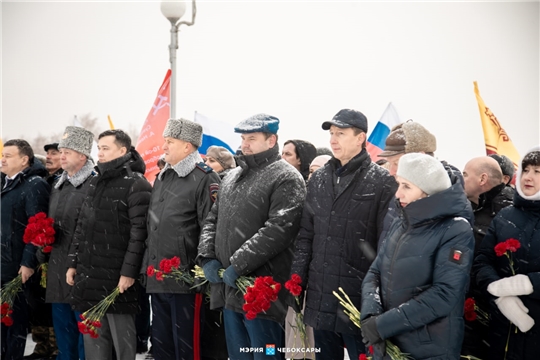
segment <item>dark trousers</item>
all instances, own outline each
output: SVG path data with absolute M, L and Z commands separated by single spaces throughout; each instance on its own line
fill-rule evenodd
M 2 322 L 1 327 L 1 360 L 19 360 L 23 358 L 24 354 L 29 325 L 28 308 L 26 297 L 22 291 L 20 291 L 15 298 L 13 305 L 13 312 L 10 316 L 13 320 L 13 325 L 9 326 L 5 326 Z
M 223 309 L 225 332 L 228 352 L 230 360 L 254 360 L 285 359 L 285 353 L 276 350 L 284 347 L 284 329 L 282 325 L 277 322 L 270 320 L 256 318 L 252 320 L 247 320 L 244 314 L 235 312 L 231 310 Z M 263 348 L 264 352 L 247 352 L 240 350 L 248 348 Z M 275 351 L 275 355 L 267 355 L 266 349 L 273 344 Z
M 74 312 L 69 304 L 63 303 L 52 303 L 52 315 L 58 350 L 57 360 L 69 360 L 78 359 L 85 360 L 83 336 L 78 330 L 79 312 Z
M 358 359 L 361 354 L 365 353 L 365 346 L 360 335 L 353 335 L 337 333 L 332 331 L 318 330 L 314 330 L 315 347 L 320 349 L 320 353 L 316 353 L 316 360 L 326 360 L 343 359 L 344 355 L 344 347 L 346 347 L 350 359 Z
M 147 348 L 150 335 L 150 328 L 151 330 L 150 319 L 151 314 L 150 307 L 150 295 L 146 293 L 146 289 L 139 285 L 139 305 L 141 310 L 139 314 L 136 315 L 135 322 L 137 337 L 137 352 L 142 351 Z
M 200 345 L 201 327 L 203 315 L 202 294 L 180 294 L 158 293 L 156 294 L 151 294 L 151 303 L 153 316 L 152 321 L 152 339 L 153 355 L 156 360 L 199 360 L 200 356 Z

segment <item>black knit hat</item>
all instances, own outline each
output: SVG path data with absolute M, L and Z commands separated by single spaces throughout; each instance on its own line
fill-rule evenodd
M 513 177 L 515 170 L 512 160 L 505 156 L 506 155 L 493 154 L 488 155 L 488 156 L 493 158 L 494 159 L 498 162 L 500 167 L 503 174 L 508 176 L 511 178 Z

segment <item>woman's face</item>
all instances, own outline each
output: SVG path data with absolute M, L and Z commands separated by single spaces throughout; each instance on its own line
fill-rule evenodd
M 540 190 L 540 166 L 528 165 L 522 172 L 520 181 L 520 185 L 522 193 L 527 196 L 531 196 L 537 194 Z
M 422 190 L 412 183 L 405 179 L 398 176 L 395 177 L 398 183 L 398 188 L 396 192 L 396 197 L 399 201 L 402 207 L 406 207 L 409 204 L 420 199 L 428 196 Z

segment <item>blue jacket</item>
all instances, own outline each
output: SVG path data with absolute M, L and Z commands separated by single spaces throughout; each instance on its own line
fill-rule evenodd
M 11 280 L 16 277 L 21 265 L 34 269 L 38 265 L 35 256 L 36 246 L 23 243 L 23 235 L 30 217 L 40 212 L 47 212 L 50 192 L 50 187 L 42 177 L 48 173 L 40 161 L 35 161 L 33 165 L 23 170 L 8 187 L 4 189 L 5 176 L 2 176 L 1 205 L 1 280 L 2 284 Z
M 465 217 L 470 215 L 470 206 L 460 182 L 455 182 L 450 188 L 426 198 L 414 202 L 403 208 L 396 204 L 402 215 L 394 220 L 375 260 L 369 270 L 362 285 L 362 305 L 361 314 L 362 320 L 376 315 L 377 330 L 383 339 L 388 339 L 415 359 L 459 359 L 464 329 L 463 313 L 466 290 L 473 258 L 474 238 L 469 220 Z
M 509 345 L 506 359 L 530 360 L 539 358 L 540 348 L 540 201 L 525 200 L 517 192 L 514 196 L 514 205 L 501 210 L 492 222 L 481 244 L 479 253 L 475 259 L 473 271 L 479 288 L 490 301 L 491 306 L 488 310 L 491 316 L 489 341 L 491 350 L 490 359 L 503 359 L 507 340 Z M 533 286 L 533 294 L 519 297 L 529 310 L 528 314 L 535 320 L 535 324 L 528 332 L 523 333 L 512 326 L 509 339 L 510 322 L 502 314 L 494 302 L 495 298 L 487 292 L 487 287 L 491 282 L 513 275 L 508 260 L 506 256 L 496 256 L 494 246 L 511 238 L 519 240 L 521 246 L 512 256 L 516 274 L 524 274 L 528 276 Z

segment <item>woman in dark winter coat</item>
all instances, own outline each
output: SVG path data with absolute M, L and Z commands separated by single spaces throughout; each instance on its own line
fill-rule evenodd
M 454 360 L 459 358 L 464 329 L 463 315 L 465 295 L 472 263 L 474 240 L 470 219 L 465 219 L 470 213 L 470 205 L 459 181 L 452 184 L 442 164 L 433 157 L 418 153 L 405 154 L 400 160 L 397 175 L 399 187 L 396 193 L 396 205 L 401 215 L 393 221 L 379 252 L 363 282 L 362 289 L 361 329 L 365 342 L 375 346 L 374 360 L 383 358 L 385 340 L 389 340 L 417 360 L 426 359 L 448 359 Z
M 536 147 L 527 153 L 521 163 L 516 176 L 516 192 L 513 205 L 502 209 L 492 222 L 482 242 L 480 250 L 475 260 L 473 269 L 477 283 L 491 300 L 490 315 L 490 359 L 527 360 L 538 359 L 540 352 L 540 147 Z M 520 245 L 506 251 L 505 245 L 508 239 L 516 239 Z
M 310 165 L 313 160 L 317 155 L 317 150 L 315 146 L 309 142 L 302 140 L 289 140 L 284 143 L 282 154 L 282 158 L 289 163 L 295 167 L 302 175 L 302 176 L 306 182 L 308 178 L 310 171 Z

